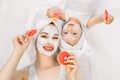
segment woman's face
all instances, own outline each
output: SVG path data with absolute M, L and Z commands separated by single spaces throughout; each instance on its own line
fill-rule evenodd
M 37 39 L 37 47 L 38 51 L 44 55 L 49 56 L 51 56 L 57 51 L 59 43 L 60 37 L 58 29 L 52 24 L 50 24 L 46 26 L 41 30 L 39 35 Z
M 62 39 L 69 44 L 73 46 L 78 42 L 80 38 L 82 33 L 82 29 L 81 29 L 80 25 L 79 25 L 72 21 L 69 21 L 68 24 L 67 22 L 63 28 L 62 33 Z

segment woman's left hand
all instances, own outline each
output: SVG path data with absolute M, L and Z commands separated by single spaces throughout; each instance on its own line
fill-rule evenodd
M 78 64 L 77 66 L 76 57 L 74 55 L 70 54 L 71 55 L 67 58 L 66 59 L 65 63 L 70 63 L 67 65 L 65 65 L 65 69 L 67 77 L 68 80 L 76 80 L 77 78 Z

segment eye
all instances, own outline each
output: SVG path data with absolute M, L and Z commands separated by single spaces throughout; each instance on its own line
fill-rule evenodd
M 46 35 L 41 35 L 42 38 L 48 38 L 48 36 Z
M 53 37 L 52 39 L 56 40 L 60 38 L 57 37 Z
M 68 32 L 63 32 L 63 34 L 68 34 Z
M 77 35 L 77 33 L 73 33 L 73 35 Z

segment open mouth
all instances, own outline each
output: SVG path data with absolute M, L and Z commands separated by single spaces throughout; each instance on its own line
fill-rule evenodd
M 54 50 L 54 47 L 52 46 L 45 46 L 43 47 L 46 51 L 50 52 Z
M 75 25 L 71 23 L 67 24 L 70 26 L 74 26 Z

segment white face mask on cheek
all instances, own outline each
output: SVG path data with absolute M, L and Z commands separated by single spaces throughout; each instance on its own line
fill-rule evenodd
M 56 50 L 57 51 L 59 43 L 59 39 L 60 40 L 58 36 L 58 39 L 54 38 L 54 35 L 57 34 L 59 35 L 59 33 L 56 27 L 49 25 L 45 27 L 40 33 L 39 37 L 37 39 L 37 48 L 40 53 L 47 56 L 53 56 L 51 55 L 55 54 Z M 44 33 L 42 34 L 46 33 L 48 33 L 44 35 L 47 35 L 47 38 L 41 36 L 41 33 Z

